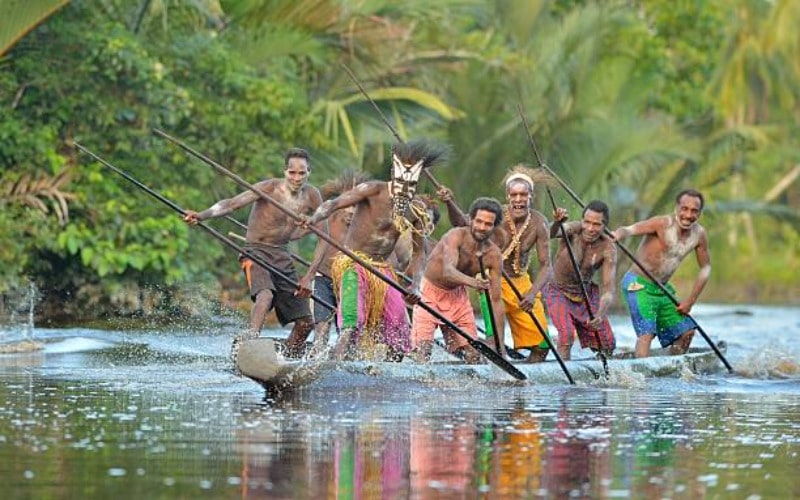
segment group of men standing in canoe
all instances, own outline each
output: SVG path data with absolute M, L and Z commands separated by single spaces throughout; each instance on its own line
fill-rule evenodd
M 544 172 L 516 165 L 504 178 L 506 205 L 485 196 L 474 200 L 466 214 L 459 209 L 450 190 L 440 186 L 437 193 L 453 226 L 437 243 L 430 236 L 439 217 L 438 202 L 416 192 L 422 173 L 444 159 L 444 149 L 425 141 L 394 144 L 391 173 L 389 181 L 369 180 L 364 174 L 349 171 L 323 185 L 322 192 L 307 182 L 312 167 L 307 151 L 295 148 L 286 152 L 283 178 L 266 179 L 254 186 L 300 216 L 300 224 L 252 190 L 218 202 L 202 212 L 187 211 L 184 219 L 191 224 L 221 216 L 253 203 L 244 246 L 289 277 L 288 281 L 244 257 L 241 261 L 254 303 L 248 331 L 234 339 L 234 360 L 241 341 L 259 336 L 267 314 L 274 306 L 280 324 L 295 324 L 286 342 L 286 356 L 302 356 L 311 330 L 315 330 L 315 352 L 327 346 L 330 324 L 334 319 L 340 335 L 330 355 L 336 359 L 381 359 L 398 361 L 409 355 L 422 362 L 430 358 L 436 327 L 441 328 L 447 350 L 471 363 L 481 358 L 466 337 L 478 338 L 475 317 L 468 293 L 470 288 L 486 294 L 495 319 L 493 331 L 499 336 L 500 355 L 505 355 L 504 322 L 509 323 L 515 349 L 530 349 L 529 362 L 544 361 L 550 346 L 556 346 L 562 358 L 568 359 L 576 334 L 581 345 L 608 356 L 617 345 L 606 314 L 614 299 L 618 241 L 631 236 L 645 236 L 635 257 L 645 270 L 633 264 L 621 283 L 637 336 L 636 357 L 646 357 L 655 336 L 676 355 L 687 351 L 696 327 L 688 314 L 710 277 L 710 262 L 706 232 L 698 222 L 704 206 L 703 195 L 691 189 L 678 192 L 674 212 L 608 231 L 609 208 L 598 199 L 587 204 L 578 221 L 568 221 L 566 209 L 555 208 L 552 223 L 532 207 L 535 185 L 546 180 Z M 299 280 L 287 244 L 309 233 L 313 225 L 358 258 L 354 259 L 320 238 L 312 263 Z M 684 258 L 694 250 L 700 269 L 689 297 L 675 306 L 663 287 L 672 292 L 668 281 Z M 555 342 L 545 338 L 548 323 L 545 311 L 559 334 Z M 312 311 L 308 297 L 336 304 L 336 312 L 316 302 Z M 532 280 L 528 266 L 535 251 L 538 266 Z M 558 240 L 558 248 L 551 262 L 550 239 Z M 405 288 L 389 285 L 403 280 Z M 599 270 L 600 285 L 592 280 Z

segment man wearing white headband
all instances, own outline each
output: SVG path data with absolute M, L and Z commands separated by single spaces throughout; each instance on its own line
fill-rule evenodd
M 547 344 L 539 329 L 526 311 L 531 310 L 546 332 L 547 324 L 540 292 L 550 274 L 549 235 L 546 217 L 532 208 L 535 181 L 543 181 L 547 177 L 543 172 L 518 165 L 511 170 L 504 180 L 507 203 L 503 208 L 504 215 L 502 224 L 495 230 L 492 239 L 502 250 L 503 268 L 516 288 L 523 296 L 522 301 L 518 300 L 509 282 L 503 277 L 502 284 L 502 295 L 506 314 L 512 334 L 515 349 L 530 349 L 529 362 L 540 362 L 546 358 L 548 351 Z M 452 225 L 467 225 L 468 221 L 452 200 L 452 194 L 446 189 L 440 193 L 446 204 Z M 533 283 L 528 272 L 531 252 L 535 247 L 539 266 Z M 504 332 L 499 332 L 502 341 Z

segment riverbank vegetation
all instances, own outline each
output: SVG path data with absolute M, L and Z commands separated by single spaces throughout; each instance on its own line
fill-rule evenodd
M 521 102 L 546 161 L 583 199 L 602 198 L 612 206 L 612 227 L 672 209 L 674 193 L 685 186 L 700 189 L 708 198 L 702 222 L 709 230 L 714 269 L 706 300 L 796 302 L 800 269 L 800 153 L 791 140 L 800 132 L 799 4 L 790 0 L 636 0 L 595 2 L 588 0 L 410 0 L 405 2 L 326 0 L 157 0 L 37 1 L 4 3 L 0 52 L 0 293 L 31 278 L 43 293 L 42 314 L 50 318 L 86 318 L 113 313 L 127 315 L 153 310 L 190 313 L 208 301 L 235 302 L 226 294 L 243 292 L 235 256 L 187 226 L 173 213 L 74 149 L 76 140 L 186 208 L 201 209 L 239 189 L 151 133 L 153 127 L 165 129 L 251 181 L 282 174 L 282 152 L 293 146 L 307 147 L 313 154 L 312 183 L 320 184 L 346 167 L 359 166 L 378 177 L 385 177 L 390 132 L 341 67 L 347 63 L 404 137 L 432 137 L 453 147 L 452 161 L 436 170 L 436 177 L 453 189 L 462 207 L 478 195 L 502 196 L 499 182 L 507 169 L 520 161 L 535 165 L 516 110 Z M 678 282 L 692 278 L 697 269 L 689 262 L 679 271 Z M 559 191 L 556 198 L 576 217 L 579 209 Z M 308 240 L 296 248 L 309 257 L 314 243 Z M 213 222 L 223 233 L 236 228 L 223 220 Z M 540 194 L 538 208 L 550 213 Z

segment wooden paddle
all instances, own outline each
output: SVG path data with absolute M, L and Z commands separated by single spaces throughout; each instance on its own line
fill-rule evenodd
M 205 230 L 214 237 L 229 247 L 244 255 L 263 268 L 269 271 L 295 287 L 299 285 L 285 274 L 278 269 L 268 263 L 257 254 L 251 252 L 235 243 L 203 222 L 199 222 L 197 225 Z M 115 172 L 144 191 L 165 204 L 180 214 L 185 215 L 186 211 L 170 200 L 142 183 L 126 172 L 114 166 L 77 142 L 74 142 L 75 147 L 81 151 L 87 154 L 106 167 Z M 312 294 L 311 297 L 315 301 L 330 310 L 335 311 L 335 306 L 320 298 Z
M 497 328 L 497 323 L 495 318 L 494 309 L 491 300 L 490 294 L 488 290 L 482 292 L 486 301 L 488 314 L 493 333 L 495 348 L 498 354 L 501 354 L 501 345 L 499 332 Z M 480 269 L 480 273 L 483 280 L 488 280 L 488 278 L 485 267 L 482 252 L 478 256 L 478 260 Z
M 293 211 L 275 199 L 208 157 L 196 151 L 181 141 L 158 129 L 154 129 L 154 133 L 174 144 L 186 152 L 202 161 L 238 184 L 254 193 L 261 199 L 270 203 L 291 218 L 300 223 L 304 223 L 308 220 L 301 217 Z M 489 347 L 471 336 L 423 301 L 416 303 L 423 309 L 461 336 L 475 349 L 496 365 L 518 380 L 526 380 L 527 376 Z M 408 291 L 391 278 L 380 272 L 359 256 L 331 238 L 328 234 L 309 224 L 308 229 L 324 240 L 380 279 L 397 290 L 405 296 L 410 295 Z
M 641 269 L 648 279 L 649 279 L 677 306 L 681 304 L 678 300 L 658 279 L 654 277 L 650 271 L 640 263 L 633 253 L 628 250 L 622 243 L 613 238 L 613 234 L 608 228 L 604 228 L 604 233 L 612 239 L 620 250 L 634 263 Z M 690 314 L 685 315 L 690 318 L 695 327 L 722 362 L 731 374 L 733 372 L 733 368 L 708 335 L 699 324 Z M 546 164 L 542 163 L 541 167 L 545 169 L 583 210 L 585 205 L 574 191 Z M 521 117 L 523 114 L 522 107 L 518 103 L 518 107 Z M 529 130 L 528 135 L 530 136 Z

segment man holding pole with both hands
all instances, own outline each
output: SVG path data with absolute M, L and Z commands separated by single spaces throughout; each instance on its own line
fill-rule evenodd
M 683 354 L 689 349 L 696 325 L 689 315 L 690 311 L 709 279 L 711 268 L 706 230 L 697 222 L 704 207 L 704 196 L 696 190 L 687 189 L 677 193 L 674 213 L 655 217 L 624 227 L 618 228 L 613 234 L 618 241 L 630 236 L 645 235 L 636 255 L 636 260 L 644 269 L 634 263 L 624 277 L 621 285 L 630 310 L 632 322 L 637 335 L 636 357 L 648 357 L 652 340 L 657 336 L 663 348 L 669 346 L 672 354 Z M 676 305 L 667 293 L 647 277 L 646 273 L 657 279 L 668 292 L 674 295 L 674 290 L 668 281 L 682 261 L 691 251 L 695 252 L 700 269 L 689 297 Z

